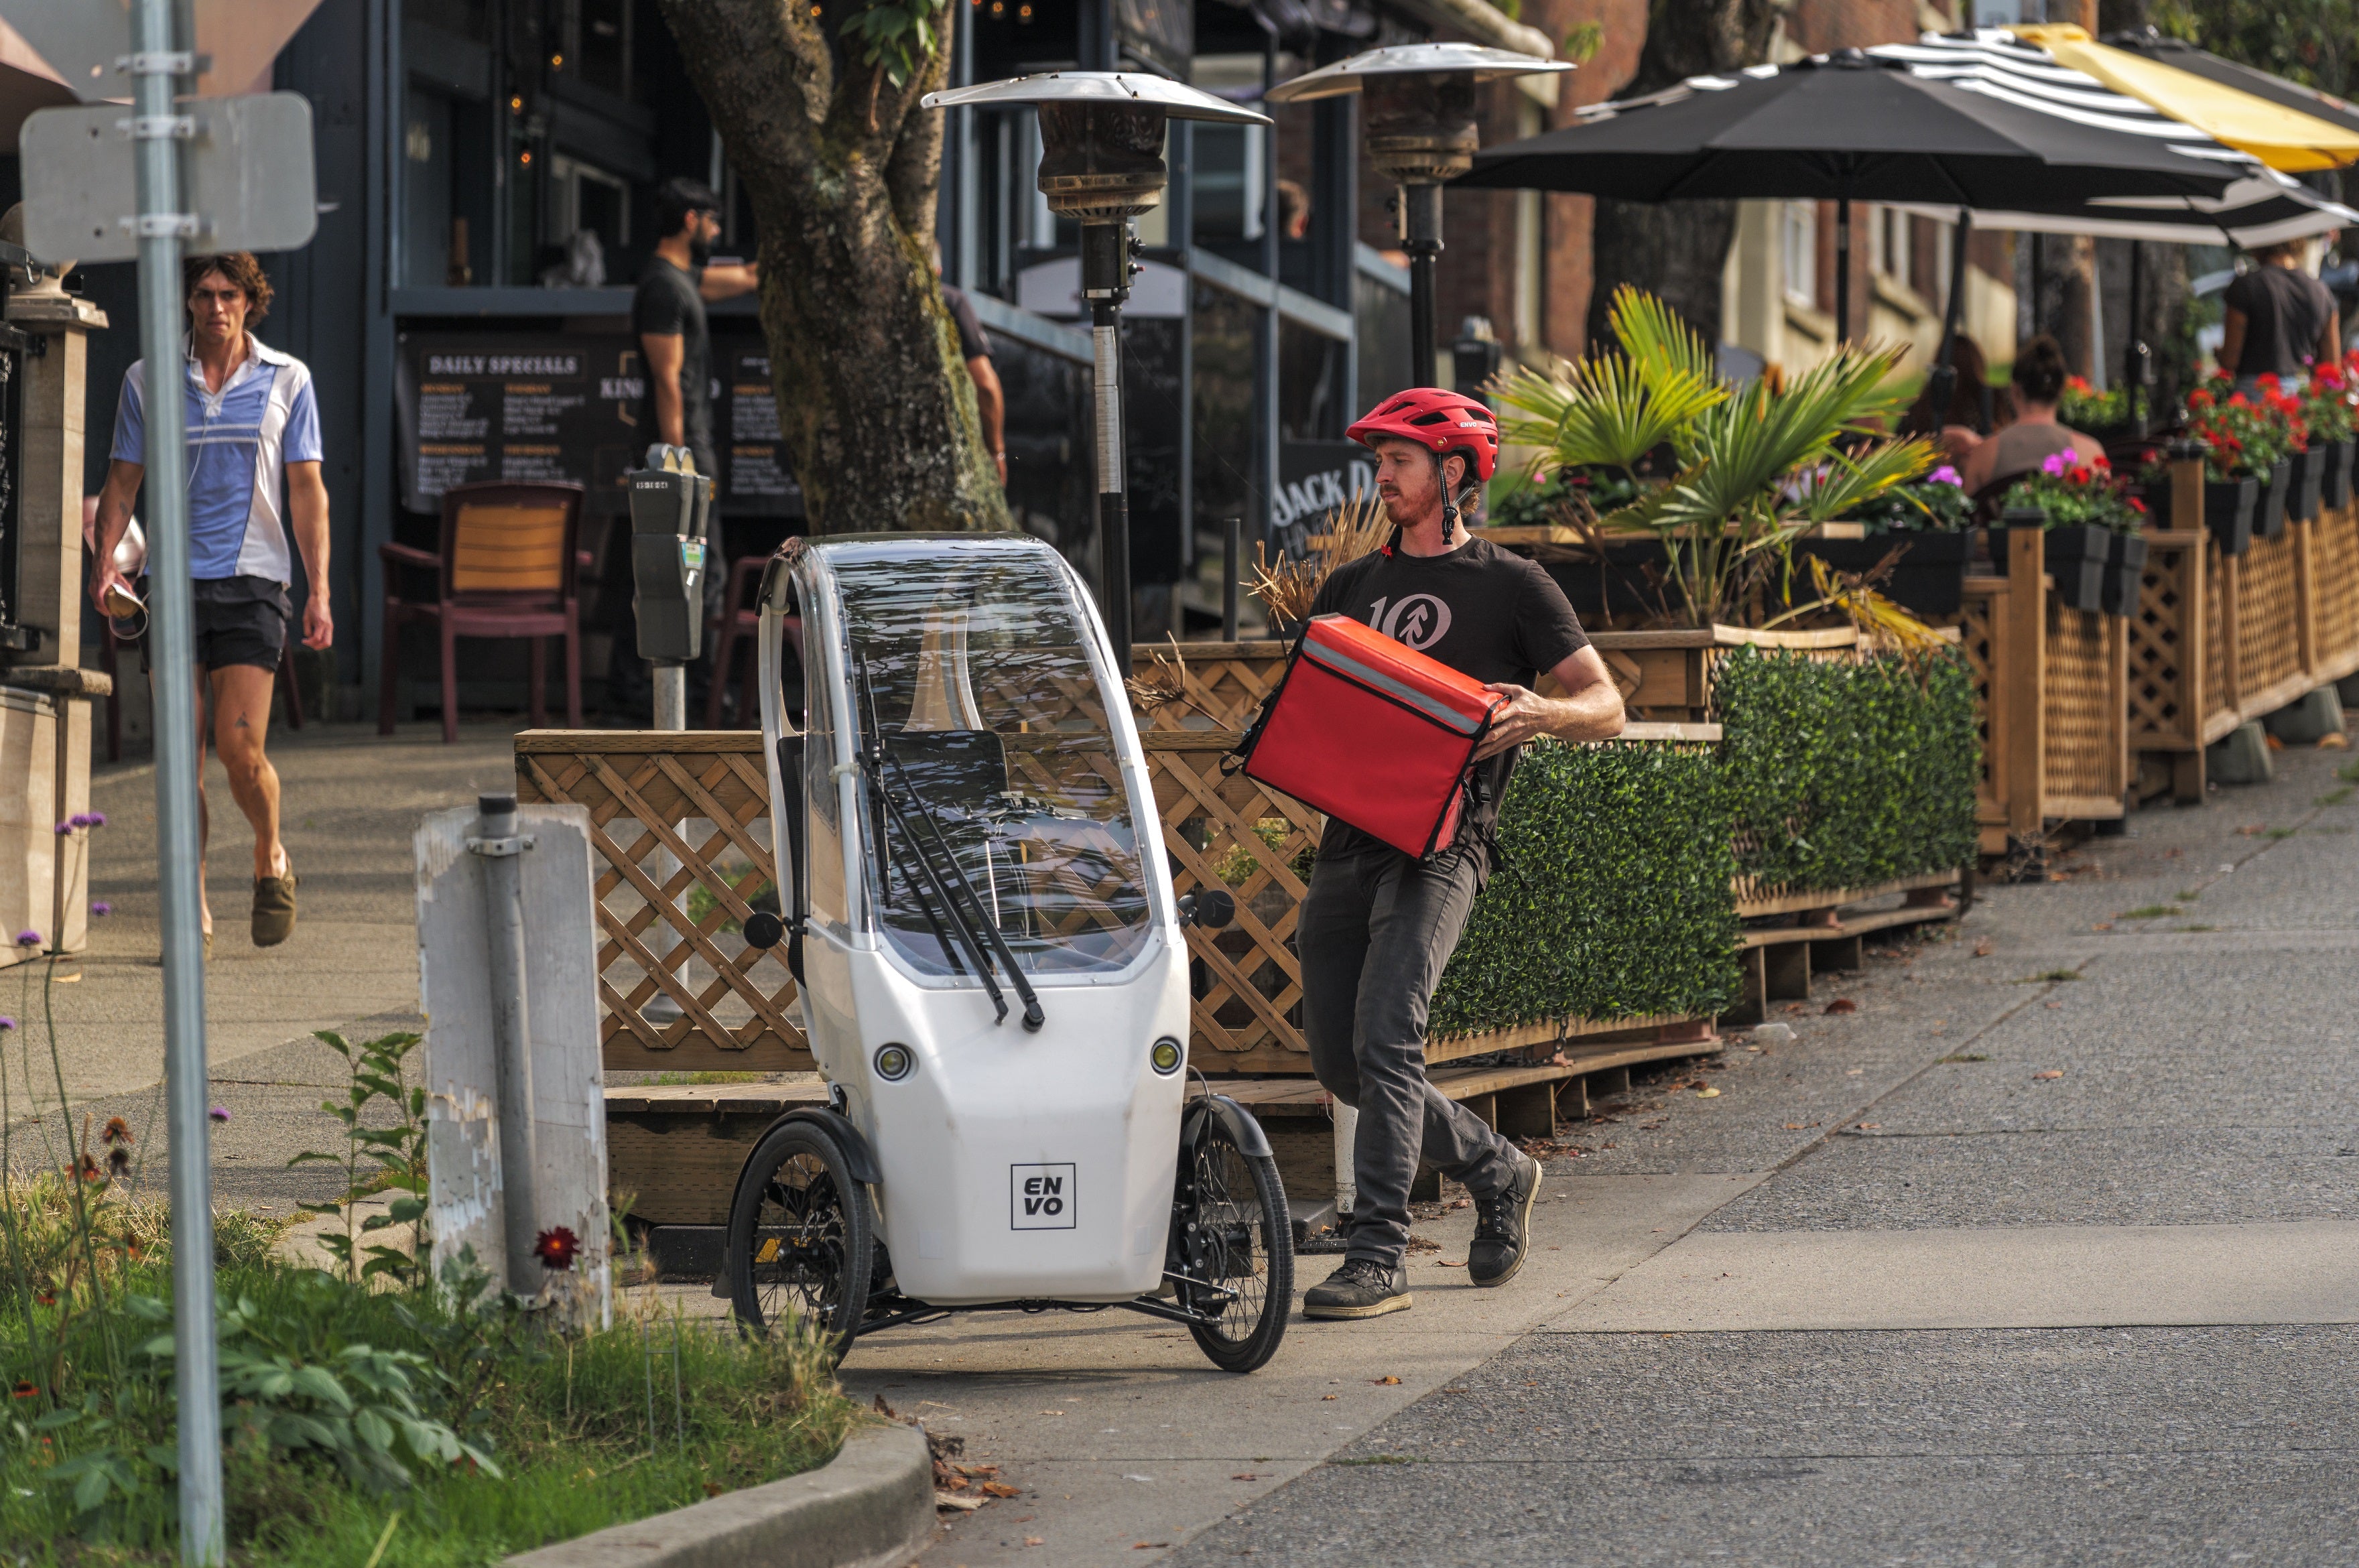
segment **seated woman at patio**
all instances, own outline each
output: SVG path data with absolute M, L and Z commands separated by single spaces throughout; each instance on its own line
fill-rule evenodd
M 1950 364 L 1955 376 L 1949 403 L 1937 418 L 1932 406 L 1931 376 L 1900 422 L 1901 434 L 1933 436 L 1952 462 L 1962 462 L 1997 429 L 2014 419 L 2013 404 L 2008 390 L 1989 386 L 1986 357 L 1972 337 L 1961 332 L 1951 338 Z
M 2055 452 L 2071 452 L 2082 458 L 2101 458 L 2104 447 L 2093 438 L 2060 424 L 2056 408 L 2069 373 L 2062 352 L 2054 337 L 2043 333 L 2020 346 L 2011 372 L 2015 420 L 1974 448 L 1961 468 L 1965 490 L 1978 498 L 1984 491 L 2034 469 Z

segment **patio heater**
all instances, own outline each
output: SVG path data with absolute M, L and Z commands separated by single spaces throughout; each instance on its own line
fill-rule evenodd
M 1114 71 L 1059 71 L 930 93 L 920 102 L 927 109 L 1030 103 L 1037 106 L 1043 150 L 1036 184 L 1052 212 L 1078 221 L 1081 231 L 1081 289 L 1092 321 L 1102 607 L 1120 677 L 1127 677 L 1131 619 L 1128 523 L 1120 385 L 1120 313 L 1135 272 L 1131 221 L 1159 204 L 1168 176 L 1162 155 L 1168 119 L 1177 118 L 1266 125 L 1269 117 L 1180 83 L 1147 74 Z
M 1397 210 L 1403 247 L 1411 257 L 1412 380 L 1418 386 L 1436 386 L 1435 265 L 1442 247 L 1442 183 L 1468 172 L 1480 142 L 1474 88 L 1482 82 L 1526 75 L 1571 71 L 1573 64 L 1462 42 L 1386 47 L 1364 52 L 1282 83 L 1266 95 L 1270 103 L 1298 103 L 1356 93 L 1366 95 L 1364 135 L 1368 156 L 1378 172 L 1399 184 Z

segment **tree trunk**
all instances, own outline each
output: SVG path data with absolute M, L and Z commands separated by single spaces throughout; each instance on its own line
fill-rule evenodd
M 1658 295 L 1712 343 L 1721 341 L 1722 278 L 1736 220 L 1735 202 L 1693 200 L 1649 205 L 1601 199 L 1597 202 L 1593 232 L 1593 278 L 1586 341 L 1593 348 L 1608 339 L 1604 321 L 1614 288 L 1628 281 Z M 1777 14 L 1776 0 L 1650 0 L 1647 35 L 1635 76 L 1614 93 L 1615 98 L 1658 91 L 1693 75 L 1729 71 L 1763 61 Z
M 930 267 L 942 117 L 917 105 L 945 76 L 946 50 L 934 48 L 917 74 L 897 90 L 836 28 L 857 11 L 787 0 L 662 0 L 662 9 L 754 208 L 759 229 L 760 310 L 782 429 L 815 533 L 875 530 L 981 530 L 1010 527 L 1006 503 L 982 441 L 973 389 Z

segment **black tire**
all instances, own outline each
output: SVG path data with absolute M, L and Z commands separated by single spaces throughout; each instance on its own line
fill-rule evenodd
M 762 1138 L 740 1172 L 725 1239 L 734 1311 L 740 1322 L 756 1332 L 766 1331 L 789 1313 L 799 1314 L 833 1341 L 840 1357 L 865 1311 L 875 1257 L 875 1227 L 865 1188 L 853 1178 L 842 1147 L 824 1128 L 807 1121 L 790 1121 L 774 1128 Z
M 1281 1180 L 1273 1157 L 1244 1154 L 1219 1116 L 1209 1116 L 1200 1139 L 1181 1147 L 1173 1251 L 1185 1277 L 1177 1282 L 1179 1301 L 1219 1320 L 1212 1324 L 1190 1324 L 1191 1335 L 1209 1359 L 1223 1370 L 1245 1374 L 1261 1367 L 1277 1352 L 1292 1305 L 1292 1228 Z

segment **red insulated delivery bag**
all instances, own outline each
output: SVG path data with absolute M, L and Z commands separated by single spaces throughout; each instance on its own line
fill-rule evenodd
M 1238 748 L 1244 773 L 1412 855 L 1423 856 L 1453 842 L 1466 795 L 1464 781 L 1473 753 L 1507 699 L 1451 668 L 1351 618 L 1332 615 L 1313 618 L 1298 642 L 1277 689 Z

